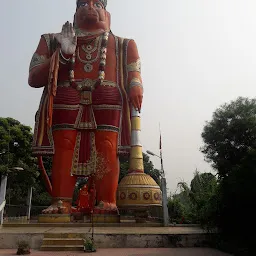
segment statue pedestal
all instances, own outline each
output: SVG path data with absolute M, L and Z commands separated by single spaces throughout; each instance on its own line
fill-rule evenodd
M 120 223 L 120 215 L 110 215 L 98 214 L 96 215 L 97 214 L 93 215 L 93 222 L 96 223 Z
M 38 223 L 70 223 L 71 221 L 71 216 L 68 214 L 43 214 L 38 216 Z
M 77 216 L 66 214 L 43 214 L 38 216 L 38 223 L 43 223 L 47 224 L 48 223 L 52 224 L 57 223 L 55 224 L 62 223 L 91 223 L 92 219 L 90 215 L 81 215 Z M 94 214 L 93 217 L 93 222 L 96 223 L 103 223 L 101 224 L 108 223 L 120 223 L 120 215 L 100 214 Z
M 149 216 L 149 211 L 148 213 L 147 209 L 145 209 L 141 208 L 143 209 L 136 208 L 138 209 L 134 210 L 135 219 L 136 223 L 146 223 Z

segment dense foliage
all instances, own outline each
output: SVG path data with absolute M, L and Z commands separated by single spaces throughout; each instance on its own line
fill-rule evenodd
M 168 204 L 169 212 L 170 218 L 171 216 L 171 221 L 183 224 L 188 223 L 194 223 L 192 224 L 200 223 L 204 227 L 208 229 L 214 226 L 211 218 L 209 218 L 210 213 L 212 210 L 213 202 L 212 202 L 217 190 L 217 179 L 213 174 L 209 173 L 200 173 L 196 171 L 189 187 L 186 182 L 181 182 L 177 185 L 180 192 L 170 196 Z
M 219 232 L 214 245 L 226 251 L 232 252 L 236 255 L 256 255 L 254 245 L 256 238 L 254 231 L 256 226 L 253 218 L 256 212 L 255 207 L 256 185 L 256 99 L 251 99 L 239 97 L 238 99 L 222 106 L 215 111 L 211 121 L 206 123 L 202 133 L 204 144 L 201 151 L 205 156 L 206 161 L 210 163 L 215 171 L 217 179 L 211 174 L 202 174 L 196 173 L 194 178 L 191 183 L 190 187 L 184 182 L 180 183 L 181 193 L 174 195 L 169 199 L 169 214 L 180 221 L 188 220 L 195 223 L 200 223 L 210 231 L 216 228 Z
M 202 134 L 204 142 L 204 146 L 202 150 L 208 160 L 216 170 L 219 178 L 218 201 L 219 199 L 216 215 L 216 225 L 223 236 L 222 242 L 228 245 L 236 251 L 243 250 L 243 255 L 252 255 L 250 251 L 253 247 L 255 236 L 248 232 L 248 222 L 253 231 L 255 226 L 254 221 L 250 221 L 252 216 L 255 216 L 256 174 L 256 99 L 250 99 L 241 97 L 236 100 L 222 106 L 215 111 L 213 115 L 212 121 L 207 123 Z
M 21 203 L 26 203 L 26 198 L 29 187 L 35 185 L 37 182 L 39 174 L 36 164 L 35 159 L 32 157 L 31 152 L 32 135 L 30 127 L 23 125 L 18 121 L 11 118 L 0 118 L 0 170 L 1 174 L 8 174 L 7 203 L 12 202 L 12 204 Z

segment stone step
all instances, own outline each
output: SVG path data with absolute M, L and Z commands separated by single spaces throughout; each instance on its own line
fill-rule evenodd
M 84 239 L 78 238 L 44 238 L 43 241 L 43 245 L 61 245 L 59 246 L 66 245 L 79 245 L 80 246 L 84 245 Z
M 42 245 L 41 247 L 41 251 L 82 251 L 84 250 L 84 246 L 82 245 Z
M 83 239 L 84 237 L 82 233 L 45 233 L 44 236 L 45 239 Z

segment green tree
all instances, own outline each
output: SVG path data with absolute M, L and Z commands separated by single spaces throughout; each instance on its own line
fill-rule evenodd
M 12 118 L 0 118 L 0 153 L 6 153 L 1 155 L 0 156 L 0 170 L 1 174 L 8 174 L 7 199 L 7 203 L 18 205 L 25 204 L 26 202 L 28 189 L 32 186 L 34 187 L 32 203 L 38 205 L 44 205 L 49 202 L 49 198 L 44 191 L 44 185 L 41 179 L 37 164 L 37 160 L 32 156 L 32 144 L 33 136 L 31 127 L 21 124 L 19 121 Z M 20 172 L 16 167 L 18 167 L 24 169 Z
M 250 150 L 256 148 L 256 99 L 251 99 L 239 97 L 237 100 L 233 101 L 229 104 L 224 104 L 213 113 L 213 117 L 211 121 L 207 122 L 203 130 L 202 136 L 204 143 L 204 145 L 201 150 L 204 155 L 205 153 L 205 159 L 212 164 L 213 168 L 217 170 L 218 175 L 222 178 L 228 175 L 234 166 L 239 165 L 241 160 L 242 159 L 247 156 Z
M 176 222 L 180 223 L 185 215 L 184 203 L 183 205 L 181 201 L 177 196 L 173 195 L 173 196 L 171 195 L 168 200 L 168 210 L 170 219 L 172 223 L 175 222 Z
M 208 228 L 212 226 L 212 224 L 209 220 L 210 211 L 211 207 L 210 200 L 212 204 L 211 198 L 216 194 L 217 182 L 216 178 L 213 174 L 209 173 L 199 173 L 197 170 L 194 174 L 194 177 L 189 186 L 186 182 L 182 182 L 178 183 L 178 187 L 181 193 L 172 196 L 174 200 L 178 201 L 181 205 L 183 217 L 186 222 L 200 223 L 203 226 Z
M 252 248 L 254 236 L 249 236 L 246 228 L 248 223 L 253 231 L 256 225 L 250 217 L 255 216 L 256 174 L 256 99 L 251 99 L 239 97 L 238 99 L 229 103 L 223 105 L 214 112 L 212 120 L 205 125 L 202 135 L 204 141 L 204 145 L 201 151 L 204 153 L 207 161 L 212 164 L 217 173 L 219 178 L 218 182 L 219 184 L 215 198 L 218 202 L 215 208 L 215 221 L 222 235 L 222 240 L 226 239 L 227 243 L 232 245 L 233 248 L 238 250 L 237 245 L 248 249 Z M 250 252 L 242 255 L 255 255 Z
M 217 202 L 214 201 L 216 195 L 217 187 L 217 180 L 215 176 L 211 173 L 203 173 L 201 174 L 197 171 L 196 171 L 190 185 L 191 189 L 190 196 L 192 202 L 194 213 L 194 219 L 196 219 L 201 225 L 209 230 L 209 229 L 213 228 L 214 224 L 211 219 L 212 218 L 212 214 L 215 213 L 216 205 Z
M 193 203 L 193 198 L 191 190 L 189 186 L 186 182 L 183 181 L 178 183 L 177 188 L 178 188 L 180 192 L 177 194 L 173 196 L 173 197 L 181 203 L 183 210 L 183 216 L 181 217 L 185 218 L 185 221 L 188 222 L 197 223 L 197 220 L 195 216 L 194 204 Z
M 39 173 L 38 173 L 34 159 L 31 154 L 31 148 L 32 138 L 31 127 L 23 125 L 18 121 L 14 119 L 10 118 L 0 118 L 0 148 L 2 153 L 5 153 L 0 156 L 0 168 L 1 174 L 8 174 L 8 184 L 7 197 L 11 203 L 15 204 L 19 202 L 25 204 L 27 192 L 29 187 L 35 183 Z M 22 169 L 22 171 L 18 171 Z
M 31 127 L 23 125 L 18 121 L 14 119 L 10 118 L 0 118 L 0 146 L 1 152 L 6 154 L 1 155 L 1 171 L 10 171 L 10 168 L 18 166 L 26 169 L 27 165 L 29 166 L 34 164 L 34 160 L 31 156 L 31 148 L 32 138 Z M 2 167 L 5 166 L 6 168 Z

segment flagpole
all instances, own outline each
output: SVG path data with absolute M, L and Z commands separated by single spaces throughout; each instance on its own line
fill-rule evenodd
M 160 147 L 159 148 L 160 152 L 161 166 L 161 174 L 163 178 L 165 178 L 165 174 L 163 165 L 163 161 L 162 148 L 162 136 L 160 124 L 159 122 L 159 126 L 160 138 Z
M 169 226 L 169 215 L 168 208 L 167 203 L 168 205 L 167 192 L 166 181 L 164 169 L 163 164 L 162 146 L 162 136 L 160 124 L 159 122 L 160 139 L 159 148 L 160 152 L 161 166 L 161 181 L 162 199 L 162 205 L 163 213 L 164 225 L 165 227 Z

